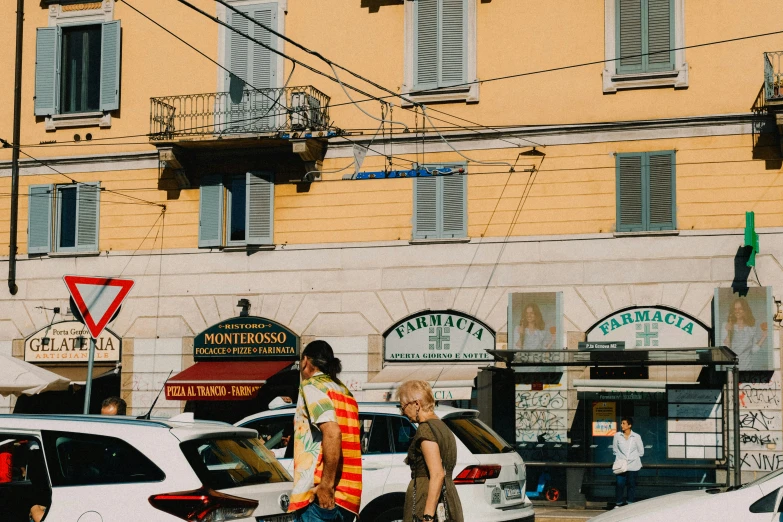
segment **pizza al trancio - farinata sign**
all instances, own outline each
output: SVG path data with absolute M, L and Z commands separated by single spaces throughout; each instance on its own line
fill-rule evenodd
M 483 361 L 492 360 L 492 356 L 485 350 L 495 349 L 495 331 L 476 318 L 454 311 L 424 311 L 402 320 L 384 333 L 384 360 L 402 362 L 406 361 L 457 362 Z

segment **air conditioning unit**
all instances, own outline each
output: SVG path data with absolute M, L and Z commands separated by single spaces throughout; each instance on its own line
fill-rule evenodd
M 316 98 L 304 92 L 293 92 L 291 99 L 291 122 L 292 130 L 314 129 L 319 128 L 325 128 L 327 124 L 324 120 L 324 116 L 321 107 L 321 102 Z

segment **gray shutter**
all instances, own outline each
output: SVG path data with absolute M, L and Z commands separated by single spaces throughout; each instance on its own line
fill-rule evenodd
M 646 34 L 647 48 L 646 52 L 650 54 L 646 57 L 648 65 L 645 70 L 651 71 L 670 70 L 674 68 L 674 51 L 660 52 L 669 50 L 674 47 L 674 33 L 673 0 L 647 0 L 647 29 Z
M 676 228 L 675 211 L 675 155 L 673 151 L 667 152 L 648 153 L 649 171 L 649 230 L 672 230 Z
M 437 212 L 438 203 L 437 192 L 438 179 L 433 177 L 414 178 L 414 185 L 413 204 L 414 208 L 413 231 L 413 239 L 428 239 L 437 238 L 439 229 L 438 225 Z
M 440 75 L 439 86 L 464 83 L 466 79 L 466 53 L 467 31 L 467 0 L 441 0 L 440 27 Z
M 228 30 L 228 59 L 229 69 L 237 79 L 241 81 L 241 89 L 235 89 L 241 94 L 238 98 L 233 96 L 230 101 L 228 118 L 230 132 L 240 132 L 246 129 L 249 122 L 249 101 L 245 96 L 244 91 L 250 88 L 246 83 L 252 83 L 249 67 L 250 59 L 250 41 L 234 31 Z M 230 12 L 230 25 L 244 34 L 248 34 L 249 21 L 237 13 Z M 230 85 L 232 78 L 226 73 L 227 80 L 226 85 Z
M 617 231 L 639 231 L 644 230 L 643 187 L 643 175 L 642 154 L 618 154 L 616 167 L 617 187 Z
M 442 233 L 441 237 L 448 238 L 462 238 L 467 236 L 467 202 L 466 193 L 467 177 L 464 175 L 455 175 L 442 176 L 439 180 L 442 186 L 442 196 L 439 200 L 439 204 L 441 208 L 442 224 Z
M 223 212 L 223 188 L 221 176 L 214 175 L 204 177 L 200 189 L 199 226 L 198 247 L 217 247 L 222 246 Z
M 29 188 L 28 207 L 28 254 L 32 254 L 47 253 L 51 251 L 51 241 L 53 185 L 31 185 Z
M 438 29 L 439 23 L 438 8 L 439 0 L 417 0 L 415 4 L 415 37 L 414 48 L 415 72 L 414 89 L 423 90 L 437 87 L 440 66 L 438 48 Z
M 273 243 L 274 195 L 274 178 L 272 173 L 248 172 L 247 176 L 246 205 L 246 236 L 248 245 L 267 245 Z
M 250 63 L 251 71 L 250 82 L 256 89 L 270 89 L 277 86 L 277 56 L 271 51 L 257 44 L 251 42 L 250 53 Z M 278 97 L 278 93 L 266 91 L 264 92 L 255 92 L 251 98 L 251 112 L 250 117 L 254 119 L 250 123 L 254 131 L 263 131 L 273 129 L 276 119 L 272 114 L 279 111 L 279 107 L 275 102 Z M 263 4 L 265 5 L 250 8 L 250 16 L 258 22 L 276 31 L 277 4 Z M 256 24 L 251 24 L 253 37 L 257 40 L 273 48 L 277 48 L 275 36 L 264 28 Z M 286 102 L 284 97 L 280 101 L 284 106 Z
M 120 21 L 115 21 L 102 23 L 101 58 L 100 101 L 100 109 L 103 111 L 119 110 L 120 84 L 120 64 L 121 32 Z
M 641 54 L 643 50 L 642 0 L 616 0 L 616 51 L 618 60 L 616 62 L 617 72 L 621 74 L 626 73 L 641 72 L 643 63 Z
M 60 27 L 37 28 L 36 55 L 34 114 L 38 116 L 49 116 L 58 113 L 59 104 L 57 79 L 58 75 Z
M 93 252 L 98 251 L 99 225 L 99 201 L 100 189 L 99 185 L 96 181 L 95 183 L 81 183 L 77 185 L 77 194 L 76 211 L 77 215 L 76 228 L 76 247 L 77 251 Z

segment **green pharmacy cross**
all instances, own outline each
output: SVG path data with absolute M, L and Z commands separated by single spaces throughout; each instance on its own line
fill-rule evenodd
M 448 327 L 430 327 L 430 334 L 436 334 L 429 336 L 429 350 L 441 350 L 450 348 L 450 343 L 445 341 L 450 341 L 450 335 L 448 335 L 450 328 Z

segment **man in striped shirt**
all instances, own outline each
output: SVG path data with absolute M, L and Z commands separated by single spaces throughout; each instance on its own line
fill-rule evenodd
M 352 522 L 359 513 L 362 485 L 362 470 L 358 406 L 352 394 L 337 377 L 342 368 L 339 358 L 335 358 L 331 347 L 325 340 L 312 341 L 303 351 L 300 363 L 301 382 L 294 424 L 294 484 L 288 511 L 296 513 L 297 522 L 325 521 Z

